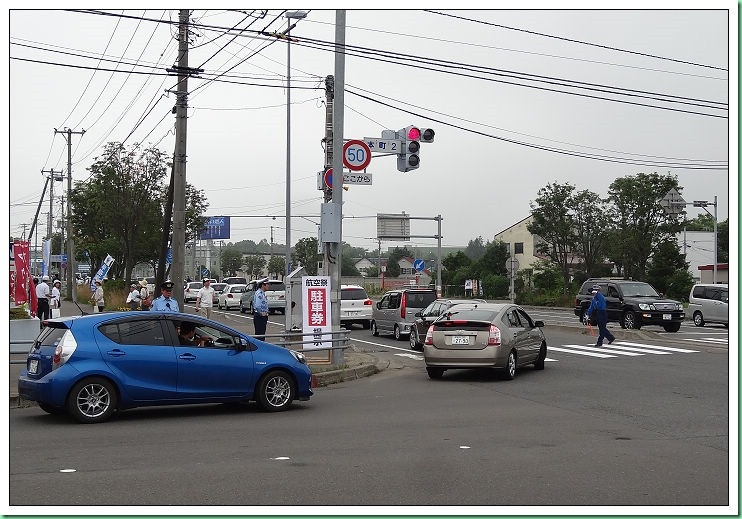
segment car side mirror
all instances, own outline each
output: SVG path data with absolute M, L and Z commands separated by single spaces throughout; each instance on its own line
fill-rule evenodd
M 379 309 L 381 309 L 380 303 L 382 302 L 377 302 L 376 304 L 376 308 Z
M 544 321 L 538 320 L 534 322 L 534 326 L 537 327 L 544 327 L 545 325 Z

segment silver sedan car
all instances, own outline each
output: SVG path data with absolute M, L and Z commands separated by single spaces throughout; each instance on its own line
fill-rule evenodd
M 440 379 L 446 369 L 477 368 L 493 368 L 501 370 L 505 379 L 509 380 L 513 379 L 518 369 L 527 364 L 533 364 L 536 370 L 543 370 L 547 353 L 547 343 L 542 329 L 544 325 L 543 321 L 533 321 L 521 307 L 513 304 L 469 303 L 453 306 L 430 325 L 424 341 L 423 350 L 427 373 L 431 379 Z

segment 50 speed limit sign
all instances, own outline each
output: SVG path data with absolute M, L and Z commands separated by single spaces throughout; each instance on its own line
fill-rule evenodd
M 360 140 L 348 140 L 343 147 L 343 163 L 350 171 L 358 171 L 363 170 L 370 164 L 371 158 L 371 152 L 369 146 L 364 142 Z

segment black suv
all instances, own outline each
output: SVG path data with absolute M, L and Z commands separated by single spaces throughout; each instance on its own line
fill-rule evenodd
M 678 332 L 685 317 L 682 303 L 669 299 L 664 298 L 649 284 L 644 282 L 628 280 L 596 279 L 587 279 L 576 296 L 574 312 L 584 324 L 586 317 L 586 312 L 592 299 L 592 289 L 593 285 L 599 285 L 607 304 L 608 322 L 618 322 L 622 328 L 631 329 L 639 329 L 645 325 L 659 325 L 669 332 Z

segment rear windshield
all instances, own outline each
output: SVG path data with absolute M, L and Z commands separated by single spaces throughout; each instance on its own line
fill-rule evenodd
M 493 322 L 498 312 L 496 312 L 489 310 L 470 308 L 472 309 L 462 309 L 458 310 L 454 307 L 452 307 L 449 312 L 444 312 L 439 321 L 447 321 L 451 323 L 454 323 L 458 321 L 478 321 Z
M 436 292 L 434 291 L 426 291 L 424 292 L 408 292 L 406 295 L 406 306 L 413 308 L 424 308 L 437 299 Z
M 364 300 L 369 298 L 364 288 L 345 288 L 341 290 L 341 300 Z
M 203 287 L 203 284 L 200 282 L 193 282 L 188 285 L 188 289 L 192 290 L 199 289 Z
M 285 284 L 282 282 L 269 282 L 268 292 L 269 291 L 285 291 Z

